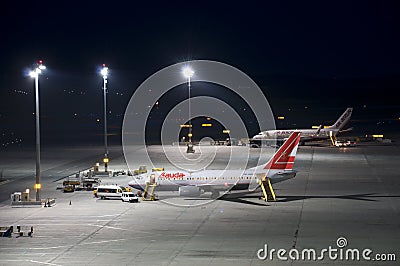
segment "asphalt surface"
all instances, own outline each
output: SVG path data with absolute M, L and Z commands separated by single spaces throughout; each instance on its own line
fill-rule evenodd
M 400 150 L 398 144 L 363 143 L 356 147 L 340 149 L 323 145 L 300 146 L 294 167 L 299 171 L 296 178 L 274 185 L 278 201 L 266 203 L 258 199 L 259 194 L 233 195 L 211 202 L 206 193 L 199 198 L 179 198 L 176 193 L 161 195 L 161 201 L 134 204 L 124 203 L 118 200 L 101 200 L 94 198 L 91 192 L 81 191 L 70 193 L 63 193 L 55 189 L 59 178 L 74 172 L 79 168 L 90 167 L 95 159 L 101 158 L 101 149 L 81 147 L 78 151 L 53 148 L 44 157 L 45 170 L 43 195 L 56 198 L 56 206 L 48 208 L 11 208 L 8 192 L 31 186 L 34 170 L 34 152 L 26 150 L 4 151 L 7 160 L 1 164 L 5 177 L 11 181 L 0 185 L 2 201 L 0 205 L 0 226 L 21 225 L 34 226 L 34 237 L 24 237 L 0 238 L 0 265 L 167 265 L 393 265 L 397 265 L 400 258 L 400 176 L 398 169 Z M 258 258 L 257 252 L 266 246 L 270 249 L 286 249 L 286 258 L 290 249 L 297 249 L 300 253 L 305 249 L 316 249 L 317 260 L 289 258 L 285 260 L 278 258 L 276 250 L 272 257 L 264 260 Z M 348 249 L 371 250 L 370 261 L 360 258 L 360 260 L 332 259 L 325 253 L 323 260 L 318 260 L 321 250 L 330 248 L 341 249 L 344 255 Z M 212 167 L 225 166 L 230 147 L 219 147 Z M 167 168 L 161 147 L 153 146 L 149 148 L 154 161 Z M 116 147 L 114 165 L 115 169 L 125 167 L 120 147 Z M 397 261 L 383 261 L 371 260 L 377 255 L 395 254 Z M 112 177 L 108 181 L 124 185 L 133 177 Z M 348 244 L 338 247 L 337 239 L 343 236 Z M 245 147 L 234 147 L 234 149 L 248 149 Z M 186 204 L 193 207 L 181 207 Z
M 54 182 L 70 175 L 89 168 L 93 166 L 96 162 L 101 162 L 103 150 L 103 148 L 90 146 L 80 147 L 43 147 L 41 150 L 41 181 L 43 188 L 44 197 L 52 195 Z M 9 201 L 11 193 L 18 191 L 24 191 L 28 188 L 33 192 L 35 181 L 35 173 L 36 159 L 34 147 L 12 147 L 12 148 L 0 150 L 1 157 L 0 164 L 0 171 L 2 171 L 2 178 L 0 182 L 0 204 L 4 204 L 4 201 Z M 121 147 L 111 147 L 111 152 L 118 158 L 122 158 L 122 152 Z M 31 196 L 34 198 L 34 194 Z

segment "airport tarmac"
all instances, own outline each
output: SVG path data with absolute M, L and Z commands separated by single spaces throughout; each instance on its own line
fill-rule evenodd
M 400 249 L 400 177 L 398 166 L 400 160 L 400 148 L 398 142 L 390 144 L 362 143 L 356 147 L 340 148 L 319 145 L 299 147 L 295 167 L 299 172 L 294 179 L 273 185 L 279 201 L 266 203 L 258 199 L 259 193 L 238 197 L 234 195 L 211 202 L 206 193 L 199 198 L 175 198 L 176 192 L 166 195 L 167 203 L 163 200 L 153 202 L 123 203 L 119 200 L 101 200 L 94 198 L 92 192 L 80 191 L 65 193 L 56 190 L 57 180 L 62 175 L 72 174 L 76 169 L 90 167 L 96 159 L 101 158 L 101 149 L 92 148 L 82 151 L 78 155 L 73 151 L 53 148 L 45 153 L 43 183 L 43 197 L 55 197 L 57 204 L 49 208 L 10 208 L 9 191 L 16 189 L 16 185 L 23 186 L 20 191 L 31 185 L 34 171 L 34 154 L 28 157 L 29 151 L 3 152 L 5 160 L 0 164 L 8 181 L 1 184 L 0 226 L 21 225 L 34 226 L 34 237 L 0 238 L 0 265 L 166 265 L 392 265 L 398 265 Z M 338 248 L 336 240 L 343 236 L 348 243 L 339 250 L 345 251 L 349 249 L 372 249 L 371 259 L 377 254 L 395 254 L 397 261 L 378 261 L 330 259 L 326 252 L 323 260 L 314 261 L 297 259 L 280 260 L 275 252 L 272 259 L 260 260 L 256 253 L 267 245 L 269 250 L 274 249 L 296 250 L 315 249 L 318 257 L 322 249 Z M 225 165 L 231 149 L 250 149 L 246 147 L 219 147 L 212 168 Z M 160 146 L 152 146 L 148 148 L 160 165 L 168 168 Z M 120 148 L 113 148 L 115 168 L 123 167 L 124 163 Z M 122 185 L 132 177 L 115 177 L 110 180 Z M 179 207 L 175 205 L 200 205 L 196 207 Z M 59 173 L 66 166 L 71 169 Z

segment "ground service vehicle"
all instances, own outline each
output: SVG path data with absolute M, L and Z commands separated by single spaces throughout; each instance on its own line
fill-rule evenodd
M 336 147 L 354 147 L 356 146 L 356 142 L 351 140 L 337 140 L 334 142 Z
M 97 197 L 99 197 L 101 199 L 107 199 L 114 198 L 121 199 L 122 191 L 121 187 L 114 185 L 102 185 L 97 187 Z
M 121 198 L 122 201 L 125 202 L 129 202 L 131 203 L 138 202 L 138 197 L 132 192 L 123 192 Z

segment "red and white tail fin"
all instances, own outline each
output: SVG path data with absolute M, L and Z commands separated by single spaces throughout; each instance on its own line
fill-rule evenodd
M 283 144 L 276 152 L 272 158 L 264 165 L 264 170 L 292 170 L 294 163 L 297 150 L 300 139 L 300 132 L 293 132 L 289 137 Z

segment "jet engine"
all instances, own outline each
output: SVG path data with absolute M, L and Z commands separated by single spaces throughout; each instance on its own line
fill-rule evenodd
M 180 187 L 179 188 L 179 196 L 188 197 L 196 197 L 200 196 L 201 192 L 200 188 L 196 186 L 182 186 Z

